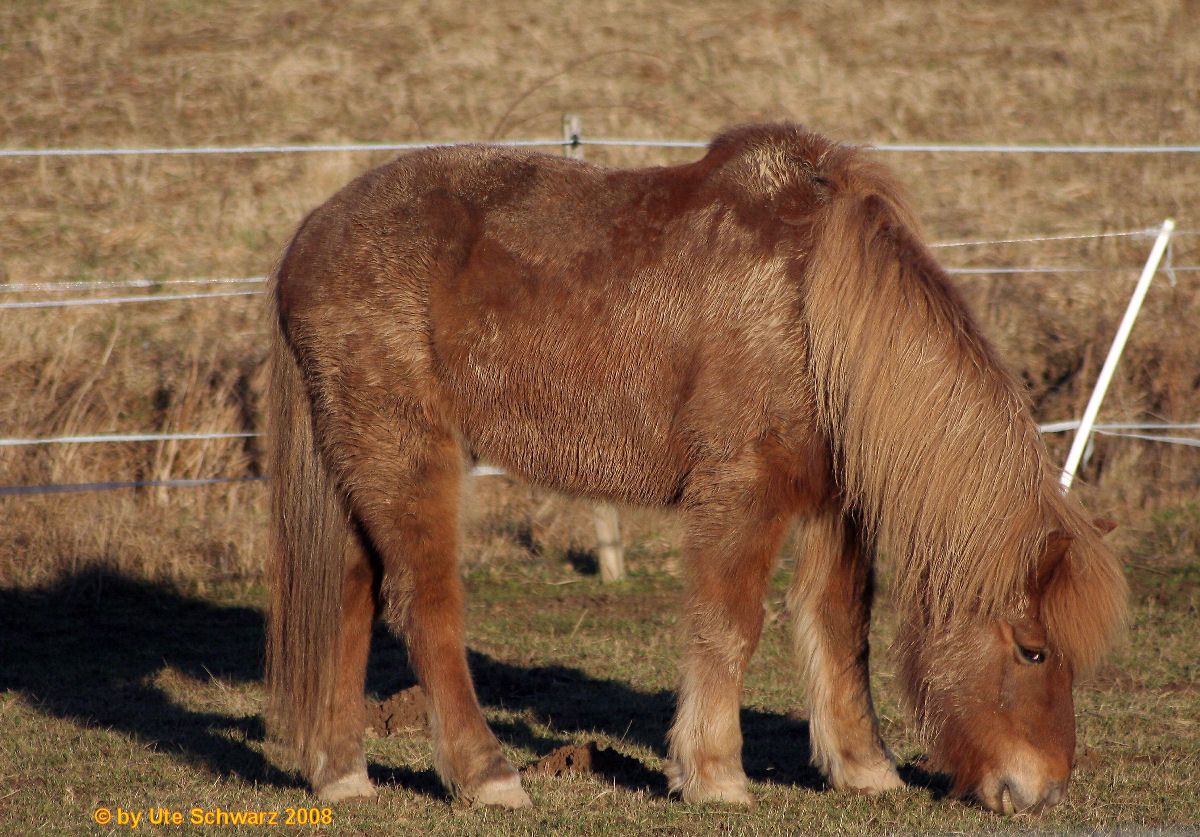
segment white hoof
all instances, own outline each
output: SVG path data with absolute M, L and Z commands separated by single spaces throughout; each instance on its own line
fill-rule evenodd
M 707 784 L 683 789 L 683 801 L 695 803 L 712 802 L 719 802 L 725 805 L 738 805 L 750 808 L 754 806 L 754 796 L 750 796 L 750 791 L 732 784 L 721 784 L 717 785 Z
M 526 808 L 532 806 L 532 801 L 521 785 L 519 776 L 515 774 L 501 778 L 488 780 L 481 785 L 471 794 L 470 801 L 474 806 L 491 806 L 512 809 Z
M 904 781 L 900 778 L 892 761 L 888 761 L 868 766 L 856 765 L 843 765 L 840 770 L 835 771 L 829 777 L 830 784 L 837 790 L 873 794 L 887 792 L 905 787 Z
M 317 795 L 322 801 L 334 803 L 357 798 L 370 798 L 376 796 L 376 790 L 365 772 L 350 774 L 324 786 L 317 790 Z
M 685 802 L 692 803 L 719 803 L 750 807 L 755 806 L 755 801 L 745 785 L 732 782 L 721 783 L 697 784 L 683 788 L 682 797 Z
M 717 780 L 703 781 L 697 775 L 685 779 L 685 773 L 676 763 L 672 762 L 667 766 L 666 773 L 671 791 L 679 793 L 684 802 L 691 803 L 720 803 L 751 807 L 755 804 L 754 797 L 750 793 L 744 775 Z

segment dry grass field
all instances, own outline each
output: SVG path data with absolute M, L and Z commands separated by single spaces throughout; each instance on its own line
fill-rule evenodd
M 1200 142 L 1200 7 L 1195 2 L 951 3 L 597 2 L 564 6 L 530 3 L 208 0 L 14 0 L 0 7 L 0 148 L 234 145 L 559 138 L 562 113 L 580 113 L 585 136 L 705 139 L 729 123 L 789 119 L 850 142 L 1167 144 Z M 631 833 L 1197 828 L 1200 816 L 1200 451 L 1124 438 L 1100 437 L 1076 487 L 1094 511 L 1122 522 L 1114 537 L 1128 563 L 1135 599 L 1130 640 L 1107 669 L 1077 690 L 1081 754 L 1071 800 L 1043 818 L 1006 821 L 944 798 L 898 708 L 885 652 L 876 679 L 886 729 L 913 787 L 877 800 L 825 792 L 806 762 L 805 708 L 783 638 L 780 579 L 746 694 L 747 767 L 762 803 L 753 811 L 692 807 L 667 799 L 660 771 L 677 654 L 678 530 L 671 516 L 630 509 L 623 517 L 631 580 L 608 587 L 596 580 L 587 505 L 546 496 L 506 477 L 478 481 L 464 524 L 473 662 L 490 716 L 518 764 L 531 764 L 561 744 L 595 739 L 617 751 L 595 774 L 529 777 L 537 809 L 509 815 L 454 806 L 438 789 L 420 733 L 370 738 L 372 774 L 385 787 L 377 803 L 336 810 L 323 832 Z M 258 726 L 265 496 L 261 481 L 195 487 L 0 496 L 0 830 L 27 833 L 89 832 L 97 806 L 280 810 L 311 803 L 292 777 L 272 767 Z M 262 276 L 303 214 L 387 152 L 249 155 L 0 158 L 0 301 L 210 290 L 186 285 L 37 294 L 13 291 L 20 283 Z M 260 430 L 265 328 L 259 296 L 0 312 L 0 436 Z M 911 192 L 932 242 L 1141 230 L 1173 215 L 1184 232 L 1200 230 L 1200 155 L 885 154 Z M 940 249 L 947 266 L 1088 268 L 1015 275 L 964 275 L 958 280 L 993 342 L 1029 387 L 1036 416 L 1044 422 L 1080 416 L 1151 239 L 1132 236 Z M 1156 279 L 1101 416 L 1104 421 L 1200 421 L 1200 272 Z M 261 476 L 261 444 L 248 439 L 0 447 L 0 486 Z M 376 698 L 412 684 L 401 647 L 381 633 L 369 685 Z M 699 151 L 589 146 L 586 157 L 604 165 L 646 165 L 689 160 Z M 1174 266 L 1200 266 L 1200 234 L 1180 234 L 1170 254 Z M 876 646 L 885 649 L 890 621 L 884 606 Z M 1064 457 L 1068 438 L 1050 440 Z

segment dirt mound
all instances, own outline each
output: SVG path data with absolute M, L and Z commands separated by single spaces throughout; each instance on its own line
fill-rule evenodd
M 366 701 L 366 726 L 381 737 L 427 731 L 427 700 L 420 686 L 412 686 L 380 701 Z
M 639 761 L 602 745 L 593 740 L 582 744 L 568 744 L 556 749 L 524 769 L 524 773 L 531 775 L 562 776 L 575 773 L 590 773 L 612 778 L 638 776 L 646 772 L 645 766 Z

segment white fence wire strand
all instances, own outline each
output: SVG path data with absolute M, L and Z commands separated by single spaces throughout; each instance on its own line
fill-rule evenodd
M 0 149 L 0 158 L 96 157 L 101 156 L 164 156 L 187 155 L 252 155 L 305 153 L 404 151 L 429 148 L 484 144 L 511 147 L 560 147 L 579 143 L 563 139 L 517 139 L 513 140 L 484 140 L 429 142 L 374 143 L 254 145 L 230 146 L 152 147 L 15 149 Z
M 1099 273 L 1118 272 L 1132 268 L 1111 267 L 1059 266 L 1047 265 L 1049 266 L 1010 266 L 948 267 L 943 268 L 946 273 L 952 275 L 972 276 L 981 275 L 1033 275 Z
M 192 285 L 196 286 L 213 285 L 262 284 L 268 280 L 266 276 L 242 277 L 205 277 L 170 279 L 72 280 L 0 284 L 0 293 L 55 293 L 126 288 L 153 288 Z M 91 297 L 53 300 L 42 300 L 0 303 L 0 310 L 57 308 L 74 306 L 187 300 L 257 295 L 262 291 L 247 290 L 176 294 L 159 294 L 96 298 Z M 946 273 L 953 275 L 1030 275 L 1119 272 L 1133 267 L 1070 265 L 994 266 L 947 266 Z M 1084 233 L 999 239 L 985 239 L 931 243 L 930 248 L 951 248 L 1126 237 L 1153 237 L 1155 230 L 1143 229 L 1127 231 Z M 1169 273 L 1200 272 L 1200 265 L 1167 266 L 1163 268 Z
M 266 155 L 272 154 L 399 151 L 462 145 L 483 144 L 517 147 L 574 147 L 578 146 L 648 148 L 707 148 L 708 140 L 612 138 L 576 136 L 564 139 L 532 139 L 381 143 L 350 143 L 159 147 L 76 148 L 26 148 L 0 149 L 0 158 L 45 158 L 60 157 L 216 155 Z M 1200 153 L 1200 145 L 1186 144 L 1159 145 L 1127 144 L 1123 145 L 948 143 L 864 143 L 866 147 L 880 152 L 903 153 L 1032 154 L 1071 154 L 1094 155 L 1123 154 L 1146 155 Z
M 1034 153 L 1057 154 L 1179 154 L 1200 153 L 1200 145 L 1179 144 L 1173 145 L 1151 145 L 1019 144 L 925 143 L 867 143 L 859 144 L 875 151 L 897 153 L 942 153 L 1025 154 Z M 604 138 L 579 136 L 577 145 L 643 148 L 706 148 L 709 143 L 703 140 Z
M 1157 434 L 1147 434 L 1098 430 L 1093 427 L 1093 432 L 1100 435 L 1179 445 L 1200 448 L 1200 438 L 1173 436 Z
M 89 297 L 11 302 L 0 302 L 0 310 L 47 309 L 82 306 L 195 300 L 262 295 L 266 291 L 256 290 L 199 292 L 182 294 L 156 294 L 109 297 Z M 1129 271 L 1134 268 L 1117 266 L 1095 267 L 1074 265 L 1048 266 L 1006 266 L 944 267 L 946 274 L 960 276 L 1026 276 L 1060 274 L 1119 273 Z M 191 284 L 200 285 L 208 283 L 227 284 L 263 284 L 267 277 L 248 277 L 244 279 L 208 279 L 138 280 L 86 283 L 53 282 L 44 284 L 38 289 L 44 292 L 100 290 L 127 287 L 150 287 Z M 1169 266 L 1165 264 L 1161 269 L 1168 274 L 1200 272 L 1200 265 Z M 0 294 L 10 289 L 16 292 L 34 292 L 36 283 L 28 283 L 12 289 L 0 284 Z
M 262 483 L 268 481 L 270 477 L 263 475 L 250 476 L 201 478 L 197 479 L 174 479 L 123 481 L 113 481 L 78 483 L 58 483 L 31 485 L 18 485 L 0 486 L 0 497 L 25 496 L 71 493 L 85 493 L 112 490 L 145 488 L 196 487 L 234 483 Z M 469 476 L 502 476 L 507 473 L 502 469 L 486 465 L 477 465 L 468 472 Z
M 0 447 L 16 447 L 61 444 L 98 444 L 235 439 L 260 438 L 265 435 L 260 432 L 202 432 L 73 435 L 53 437 L 0 438 Z M 1109 423 L 1095 425 L 1095 430 L 1107 432 L 1149 430 L 1200 430 L 1200 422 L 1186 423 L 1154 422 L 1129 423 Z M 1076 430 L 1080 425 L 1080 419 L 1072 419 L 1039 424 L 1039 430 L 1043 433 L 1052 434 Z M 476 466 L 474 475 L 484 475 L 482 470 L 491 466 Z M 503 473 L 497 469 L 494 473 Z
M 264 284 L 269 277 L 263 276 L 229 277 L 163 279 L 83 280 L 59 280 L 55 281 L 0 284 L 0 293 L 28 294 L 79 292 L 133 288 L 167 288 L 177 286 L 195 286 Z M 1115 273 L 1134 270 L 1135 266 L 1046 265 L 1012 266 L 985 265 L 981 266 L 948 266 L 943 269 L 950 275 L 1035 275 L 1058 274 Z M 1181 265 L 1163 269 L 1178 273 L 1200 272 L 1200 265 Z M 69 304 L 84 304 L 94 298 L 81 297 Z M 147 296 L 154 300 L 166 299 L 165 295 Z M 131 301 L 148 301 L 148 298 L 134 296 Z M 62 307 L 56 306 L 38 305 L 20 307 Z M 183 299 L 204 298 L 209 297 L 184 296 Z
M 1136 155 L 1151 154 L 1183 154 L 1200 153 L 1200 145 L 1089 145 L 1067 144 L 1015 144 L 1011 145 L 993 144 L 919 144 L 885 143 L 868 146 L 875 150 L 885 152 L 902 152 L 1012 154 L 1132 154 Z
M 212 277 L 173 279 L 130 279 L 108 280 L 66 280 L 0 284 L 0 293 L 59 293 L 71 291 L 80 291 L 103 290 L 121 288 L 152 288 L 176 286 L 252 284 L 259 284 L 265 282 L 267 277 L 263 276 L 251 277 Z
M 219 484 L 265 482 L 268 478 L 264 476 L 245 476 L 241 477 L 221 477 L 198 479 L 174 479 L 78 483 L 63 483 L 34 485 L 0 486 L 0 497 L 72 493 L 81 493 L 122 489 L 169 487 L 199 487 Z
M 1142 422 L 1144 423 L 1111 423 L 1094 425 L 1094 430 L 1113 431 L 1142 430 L 1200 430 L 1200 423 Z M 1038 429 L 1043 433 L 1055 433 L 1072 431 L 1078 429 L 1081 424 L 1080 418 L 1040 424 Z
M 265 292 L 260 289 L 252 290 L 207 292 L 203 293 L 143 295 L 100 298 L 78 298 L 51 300 L 40 300 L 0 303 L 0 310 L 61 308 L 77 306 L 100 305 L 191 300 L 261 295 Z
M 242 476 L 198 479 L 174 479 L 131 481 L 118 481 L 0 486 L 0 497 L 25 496 L 68 493 L 81 493 L 111 490 L 168 487 L 198 487 L 230 483 L 267 481 L 267 476 Z M 265 435 L 258 432 L 244 432 L 228 433 L 103 434 L 40 438 L 0 438 L 0 447 L 12 447 L 57 444 L 122 443 L 179 440 L 233 439 L 256 438 Z M 1200 422 L 1180 423 L 1143 422 L 1139 423 L 1114 423 L 1093 426 L 1093 433 L 1106 436 L 1141 440 L 1200 448 L 1200 438 L 1170 435 L 1132 432 L 1142 430 L 1200 430 Z M 1038 428 L 1044 433 L 1057 433 L 1078 429 L 1080 419 L 1043 423 Z M 472 477 L 503 476 L 508 472 L 496 466 L 477 464 L 467 472 Z
M 252 438 L 262 436 L 257 432 L 196 432 L 188 433 L 103 434 L 32 438 L 0 438 L 0 447 L 14 447 L 59 444 L 133 443 L 142 442 Z
M 1154 238 L 1158 233 L 1158 228 L 1144 228 L 1136 230 L 1067 234 L 1060 234 L 1045 236 L 1032 236 L 1002 239 L 970 240 L 934 243 L 929 246 L 932 248 L 949 248 L 1050 242 L 1078 240 L 1128 237 Z

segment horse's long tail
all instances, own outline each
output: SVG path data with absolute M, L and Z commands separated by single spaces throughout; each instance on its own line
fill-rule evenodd
M 343 551 L 351 534 L 345 505 L 323 460 L 317 442 L 309 394 L 284 324 L 272 301 L 274 328 L 271 356 L 272 368 L 269 393 L 271 493 L 271 539 L 267 571 L 270 594 L 270 609 L 266 649 L 266 678 L 269 697 L 267 720 L 270 736 L 292 752 L 306 778 L 317 772 L 321 755 L 316 749 L 332 720 L 334 690 L 338 661 L 343 573 Z
M 910 211 L 884 171 L 852 150 L 842 149 L 826 159 L 821 181 L 828 198 L 815 220 L 804 283 L 804 319 L 808 334 L 809 364 L 821 422 L 834 448 L 838 479 L 846 499 L 895 566 L 893 592 L 899 603 L 925 613 L 935 623 L 950 617 L 958 604 L 993 612 L 1012 602 L 1031 566 L 1045 527 L 1040 498 L 1046 489 L 1044 450 L 1017 383 L 1002 369 L 958 295 L 921 241 Z

